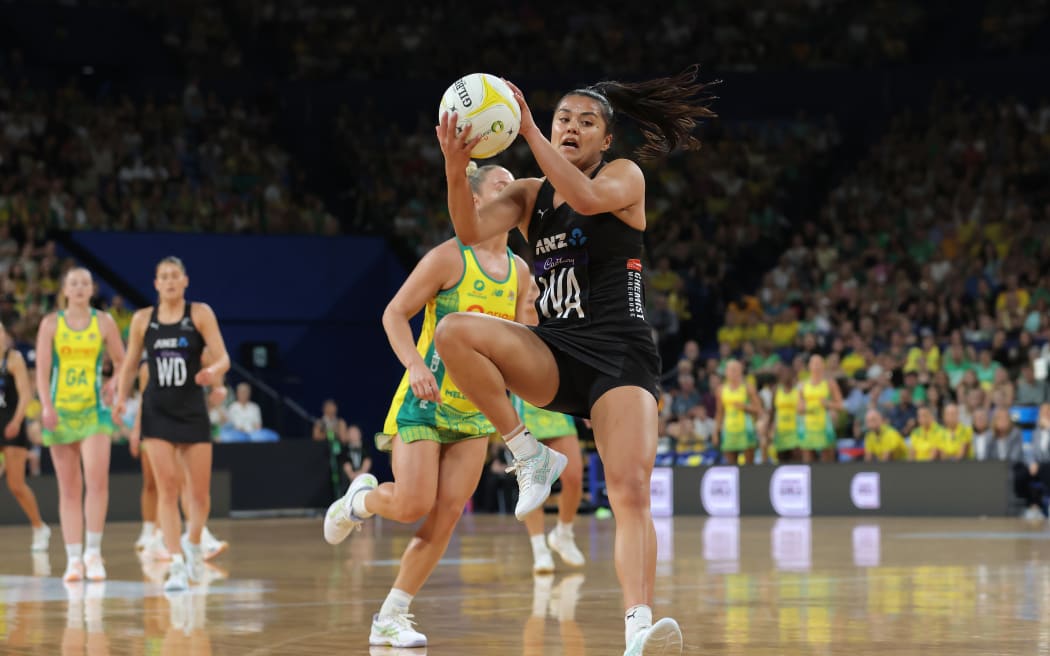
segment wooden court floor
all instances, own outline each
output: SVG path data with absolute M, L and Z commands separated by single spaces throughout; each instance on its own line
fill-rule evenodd
M 139 526 L 115 523 L 107 529 L 103 548 L 110 576 L 108 582 L 68 587 L 60 581 L 65 556 L 59 539 L 53 539 L 50 555 L 35 559 L 28 553 L 29 533 L 26 527 L 0 527 L 0 653 L 55 656 L 250 655 L 418 654 L 443 655 L 620 655 L 624 648 L 619 594 L 611 562 L 613 522 L 580 519 L 576 536 L 591 562 L 581 571 L 534 579 L 528 542 L 520 525 L 507 517 L 467 516 L 436 574 L 412 607 L 421 630 L 430 637 L 428 650 L 368 649 L 369 620 L 385 596 L 410 530 L 390 523 L 373 523 L 336 549 L 322 542 L 320 519 L 215 521 L 212 530 L 233 544 L 203 587 L 169 600 L 159 586 L 164 571 L 141 564 L 131 548 Z M 1046 524 L 1010 519 L 817 519 L 809 520 L 676 518 L 658 521 L 660 550 L 656 615 L 674 615 L 684 628 L 687 654 L 765 655 L 1004 654 L 1050 654 L 1050 532 Z

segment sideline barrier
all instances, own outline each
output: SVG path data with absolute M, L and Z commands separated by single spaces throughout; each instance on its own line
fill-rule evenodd
M 140 503 L 141 477 L 140 473 L 111 473 L 109 484 L 109 503 L 106 521 L 141 521 Z M 61 537 L 58 528 L 58 487 L 54 475 L 44 475 L 27 479 L 27 483 L 36 496 L 44 522 L 51 525 L 53 531 L 52 542 L 56 539 L 61 543 Z M 229 516 L 231 509 L 231 475 L 225 471 L 213 471 L 211 483 L 211 516 L 218 518 Z M 26 524 L 28 545 L 28 523 L 21 509 L 5 488 L 0 493 L 0 524 Z
M 967 461 L 952 463 L 841 463 L 830 464 L 736 467 L 730 466 L 657 468 L 652 485 L 654 508 L 672 505 L 674 515 L 707 515 L 721 517 L 776 515 L 783 517 L 838 516 L 1008 516 L 1014 504 L 1010 466 L 1004 463 Z M 670 478 L 672 497 L 667 499 L 667 482 Z

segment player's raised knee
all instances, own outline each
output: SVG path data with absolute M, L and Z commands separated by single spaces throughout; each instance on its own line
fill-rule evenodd
M 477 317 L 465 312 L 455 312 L 446 316 L 437 324 L 435 332 L 435 346 L 442 355 L 452 348 L 462 347 L 469 344 L 473 332 L 472 325 Z

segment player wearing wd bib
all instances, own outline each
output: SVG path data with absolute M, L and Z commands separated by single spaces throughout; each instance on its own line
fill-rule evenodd
M 150 465 L 155 476 L 158 499 L 157 512 L 164 544 L 173 560 L 163 587 L 168 592 L 187 590 L 190 581 L 199 581 L 203 574 L 204 547 L 202 543 L 209 511 L 212 451 L 205 387 L 221 385 L 230 362 L 215 312 L 206 304 L 186 300 L 189 278 L 182 260 L 171 255 L 156 265 L 154 285 L 158 295 L 158 303 L 135 312 L 129 331 L 128 358 L 120 375 L 120 384 L 115 407 L 118 416 L 125 416 L 127 398 L 136 375 L 136 368 L 145 352 L 148 374 L 140 405 L 140 431 L 133 431 L 131 438 L 132 451 L 136 449 L 140 438 L 148 449 Z M 184 486 L 186 494 L 186 533 L 180 538 L 182 520 L 178 501 Z M 211 361 L 204 366 L 201 361 L 205 348 Z
M 52 353 L 51 400 L 58 416 L 58 424 L 54 430 L 43 429 L 43 441 L 46 447 L 58 444 L 73 444 L 93 435 L 107 433 L 102 414 L 101 396 L 103 343 L 97 313 L 92 308 L 88 326 L 80 331 L 70 328 L 63 311 L 58 311 Z
M 794 376 L 792 368 L 784 365 L 780 372 L 780 379 L 774 395 L 774 405 L 775 419 L 773 425 L 773 441 L 774 449 L 778 455 L 778 462 L 785 463 L 793 460 L 799 445 L 799 418 L 798 411 L 800 396 L 799 388 L 794 383 Z
M 416 348 L 436 380 L 441 401 L 437 403 L 418 398 L 411 389 L 408 370 L 404 375 L 396 392 L 385 422 L 383 432 L 376 436 L 377 449 L 390 452 L 393 435 L 398 435 L 405 444 L 423 440 L 445 443 L 487 436 L 494 432 L 492 425 L 459 390 L 445 372 L 444 365 L 434 346 L 433 337 L 439 322 L 451 312 L 479 312 L 507 319 L 514 319 L 519 283 L 519 275 L 513 254 L 506 248 L 509 265 L 506 277 L 500 281 L 489 277 L 479 265 L 474 250 L 455 240 L 462 260 L 463 272 L 461 279 L 451 288 L 439 291 L 426 305 L 423 326 Z
M 944 410 L 944 418 L 939 449 L 941 460 L 962 460 L 972 458 L 973 428 L 959 423 L 959 410 L 957 404 L 947 404 Z

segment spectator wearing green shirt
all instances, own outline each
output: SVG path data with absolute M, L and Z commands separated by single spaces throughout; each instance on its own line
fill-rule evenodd
M 992 359 L 992 351 L 989 349 L 982 349 L 979 354 L 979 358 L 977 363 L 972 368 L 976 375 L 978 381 L 983 389 L 989 390 L 993 387 L 996 371 L 1001 368 L 1000 364 Z
M 942 368 L 945 373 L 947 373 L 949 381 L 952 387 L 957 387 L 961 381 L 965 372 L 972 368 L 972 363 L 961 343 L 954 343 L 949 348 L 943 357 Z
M 751 357 L 749 361 L 749 371 L 754 374 L 773 373 L 781 362 L 779 355 L 773 351 L 771 342 L 767 340 L 759 343 L 758 349 Z

